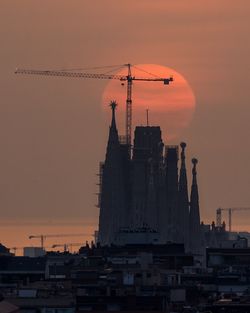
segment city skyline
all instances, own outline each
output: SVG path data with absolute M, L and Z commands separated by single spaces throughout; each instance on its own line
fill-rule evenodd
M 70 230 L 81 220 L 92 229 L 97 225 L 99 212 L 95 207 L 98 164 L 104 157 L 109 121 L 105 117 L 102 106 L 102 98 L 107 82 L 91 80 L 75 80 L 14 76 L 15 67 L 51 69 L 76 68 L 125 63 L 129 61 L 133 64 L 152 63 L 173 68 L 187 79 L 193 90 L 196 98 L 196 109 L 191 123 L 171 145 L 186 141 L 188 146 L 187 161 L 190 181 L 190 161 L 194 155 L 199 159 L 199 185 L 201 220 L 212 222 L 215 218 L 215 210 L 219 207 L 250 206 L 249 188 L 250 182 L 250 148 L 247 140 L 250 133 L 249 121 L 249 41 L 248 36 L 250 5 L 246 0 L 235 3 L 212 1 L 204 3 L 192 0 L 187 3 L 166 1 L 135 3 L 129 0 L 122 4 L 115 1 L 100 2 L 64 1 L 44 1 L 42 6 L 32 1 L 2 1 L 0 16 L 2 48 L 0 52 L 1 112 L 1 168 L 0 172 L 1 218 L 5 226 L 1 231 L 1 240 L 4 244 L 8 234 L 6 220 L 11 226 L 33 223 L 44 224 L 45 234 L 51 222 L 61 225 L 68 222 Z M 235 214 L 235 225 L 250 230 L 247 213 Z M 159 126 L 168 122 L 159 118 Z

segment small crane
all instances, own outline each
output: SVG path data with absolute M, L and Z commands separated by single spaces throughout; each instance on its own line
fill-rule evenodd
M 216 211 L 216 225 L 217 227 L 221 227 L 222 225 L 222 211 L 228 211 L 228 215 L 229 231 L 230 233 L 232 230 L 232 214 L 235 210 L 236 211 L 250 210 L 250 207 L 239 207 L 235 208 L 218 208 Z
M 46 238 L 50 238 L 63 237 L 72 237 L 87 236 L 91 236 L 91 234 L 81 233 L 76 234 L 78 233 L 74 234 L 50 234 L 42 235 L 44 234 L 38 235 L 31 235 L 30 234 L 29 239 L 33 239 L 40 238 L 41 246 L 42 249 L 44 249 L 44 243 Z
M 22 247 L 13 247 L 9 248 L 9 250 L 14 252 L 14 255 L 16 255 L 17 251 L 20 250 L 25 250 L 23 249 L 27 247 L 24 246 Z M 53 247 L 43 247 L 43 249 L 48 249 Z
M 131 69 L 132 65 L 130 63 L 122 65 L 128 68 L 127 75 L 105 74 L 89 73 L 85 73 L 77 71 L 57 70 L 44 70 L 22 69 L 16 69 L 15 74 L 30 74 L 34 75 L 55 76 L 77 78 L 103 79 L 107 79 L 109 80 L 113 79 L 120 80 L 124 84 L 123 82 L 127 81 L 127 88 L 126 111 L 126 143 L 130 148 L 131 146 L 132 122 L 132 85 L 133 81 L 156 82 L 162 82 L 166 85 L 173 81 L 173 77 L 163 78 L 153 75 L 153 77 L 136 77 L 132 75 L 132 71 Z M 152 75 L 152 74 L 142 70 L 148 74 Z M 135 65 L 134 68 L 138 69 Z
M 72 247 L 77 246 L 81 246 L 84 244 L 82 243 L 65 243 L 63 244 L 56 244 L 52 245 L 52 247 L 53 249 L 58 247 L 62 247 L 64 248 L 64 252 L 68 251 L 70 246 L 71 253 L 72 251 Z

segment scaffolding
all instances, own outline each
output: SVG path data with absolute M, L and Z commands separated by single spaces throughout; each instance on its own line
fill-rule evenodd
M 99 165 L 99 173 L 97 175 L 99 178 L 97 185 L 99 188 L 99 190 L 97 194 L 97 203 L 96 207 L 100 208 L 101 206 L 101 202 L 102 186 L 103 170 L 104 166 L 104 162 L 100 162 Z

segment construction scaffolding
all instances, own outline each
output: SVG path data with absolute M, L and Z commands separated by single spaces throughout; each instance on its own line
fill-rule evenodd
M 100 208 L 101 204 L 101 200 L 102 188 L 102 180 L 103 174 L 104 162 L 100 162 L 99 165 L 99 173 L 96 175 L 99 177 L 97 185 L 99 188 L 99 190 L 97 194 L 97 202 L 96 207 Z

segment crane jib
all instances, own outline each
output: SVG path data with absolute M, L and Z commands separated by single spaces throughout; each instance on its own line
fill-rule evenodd
M 93 73 L 70 72 L 61 71 L 41 70 L 16 69 L 15 74 L 27 74 L 34 75 L 55 76 L 67 77 L 84 78 L 91 78 L 96 79 L 94 78 L 105 79 L 116 79 L 122 81 L 130 81 L 134 80 L 137 81 L 163 81 L 165 85 L 166 84 L 169 84 L 173 79 L 172 77 L 168 78 L 156 78 L 136 77 L 132 77 L 120 75 L 113 75 Z
M 166 85 L 173 81 L 173 77 L 165 78 L 158 77 L 152 74 L 155 77 L 136 77 L 131 74 L 131 70 L 132 64 L 125 64 L 128 70 L 127 75 L 107 74 L 90 73 L 78 72 L 80 71 L 71 72 L 63 70 L 43 70 L 21 69 L 16 69 L 15 74 L 28 74 L 48 76 L 53 76 L 73 78 L 79 78 L 102 79 L 109 79 L 109 80 L 113 79 L 127 82 L 127 89 L 126 112 L 126 141 L 128 146 L 131 147 L 132 127 L 132 81 L 151 82 L 162 82 Z

